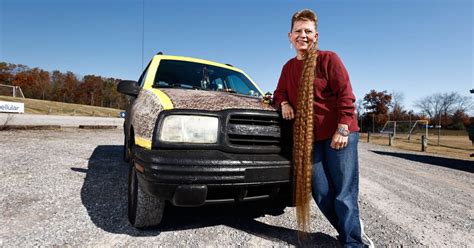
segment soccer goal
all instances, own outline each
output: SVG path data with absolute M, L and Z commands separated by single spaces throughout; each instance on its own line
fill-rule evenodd
M 395 139 L 398 134 L 399 138 L 404 136 L 409 140 L 415 135 L 425 135 L 426 138 L 428 138 L 428 120 L 414 120 L 412 121 L 387 121 L 381 130 L 380 133 L 392 134 Z
M 20 87 L 11 85 L 0 84 L 0 95 L 4 95 L 8 96 L 19 97 L 25 98 L 23 93 Z

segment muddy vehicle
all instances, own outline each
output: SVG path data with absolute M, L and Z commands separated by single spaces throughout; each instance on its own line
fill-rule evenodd
M 285 207 L 292 202 L 292 174 L 287 142 L 282 127 L 282 120 L 279 113 L 263 99 L 262 91 L 243 71 L 232 66 L 194 58 L 156 54 L 137 81 L 121 81 L 117 87 L 118 91 L 130 97 L 130 104 L 127 109 L 124 126 L 124 159 L 130 163 L 128 190 L 128 217 L 131 224 L 138 229 L 161 224 L 166 204 L 177 206 L 195 207 L 206 204 L 238 202 L 265 199 L 272 201 L 272 206 Z

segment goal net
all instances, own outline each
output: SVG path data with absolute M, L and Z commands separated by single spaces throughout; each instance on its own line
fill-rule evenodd
M 16 97 L 20 97 L 24 98 L 23 92 L 19 86 L 15 86 L 11 85 L 0 84 L 0 95 Z
M 381 133 L 392 134 L 394 138 L 404 138 L 408 140 L 421 138 L 422 135 L 425 135 L 426 138 L 428 138 L 428 120 L 415 120 L 411 121 L 387 121 L 381 131 Z

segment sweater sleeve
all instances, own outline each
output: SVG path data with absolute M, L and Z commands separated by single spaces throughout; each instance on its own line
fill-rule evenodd
M 280 109 L 281 107 L 281 103 L 284 101 L 288 101 L 288 85 L 286 77 L 286 66 L 287 65 L 283 66 L 276 90 L 274 92 L 273 104 L 275 108 Z
M 331 53 L 329 62 L 328 63 L 328 75 L 329 83 L 331 87 L 335 92 L 337 96 L 338 123 L 350 125 L 353 119 L 355 112 L 355 104 L 354 106 L 355 99 L 347 70 L 340 59 L 337 54 Z

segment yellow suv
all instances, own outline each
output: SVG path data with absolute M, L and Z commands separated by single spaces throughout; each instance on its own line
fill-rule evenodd
M 128 193 L 128 217 L 131 224 L 138 229 L 160 224 L 163 216 L 165 205 L 170 204 L 177 206 L 199 206 L 210 203 L 236 202 L 263 199 L 275 201 L 273 205 L 284 207 L 291 202 L 291 183 L 292 175 L 288 139 L 290 135 L 282 131 L 280 114 L 271 106 L 262 100 L 262 91 L 243 71 L 232 66 L 194 58 L 164 55 L 160 53 L 153 57 L 138 81 L 121 81 L 117 87 L 119 92 L 131 96 L 131 100 L 126 112 L 124 127 L 125 140 L 124 159 L 130 162 Z

